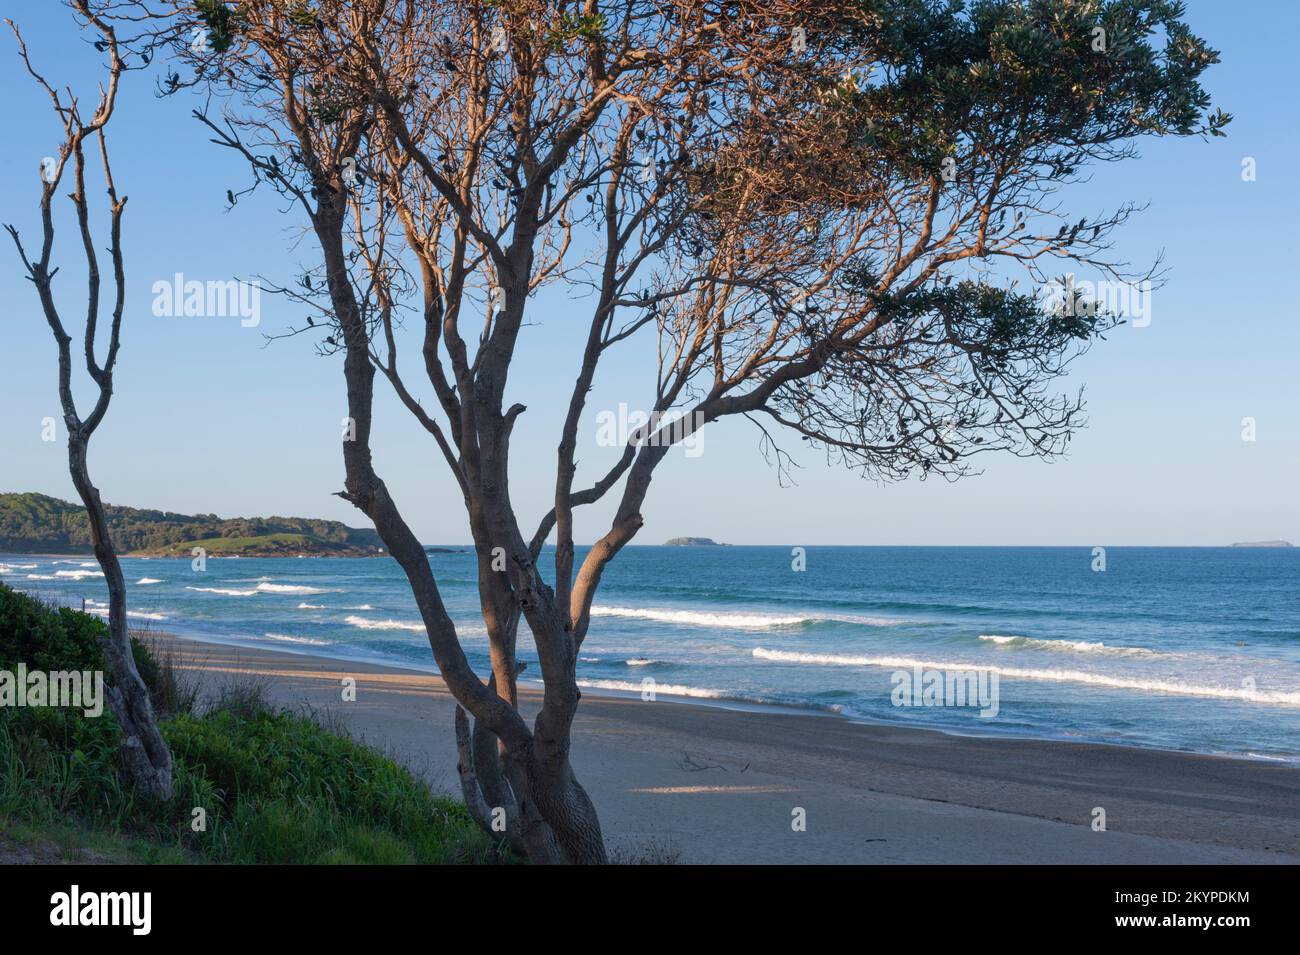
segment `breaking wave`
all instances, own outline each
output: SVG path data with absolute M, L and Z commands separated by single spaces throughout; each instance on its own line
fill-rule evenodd
M 283 594 L 308 595 L 316 595 L 333 592 L 329 589 L 300 585 L 277 584 L 262 582 L 257 584 L 256 590 L 260 592 Z
M 354 627 L 369 630 L 397 630 L 424 633 L 425 629 L 423 622 L 411 622 L 388 619 L 384 620 L 374 620 L 354 615 L 350 615 L 345 618 L 344 622 Z
M 877 627 L 892 626 L 907 622 L 900 619 L 838 614 L 788 614 L 716 611 L 712 612 L 661 608 L 638 608 L 596 605 L 592 607 L 591 615 L 636 619 L 703 627 L 746 630 L 761 629 L 794 628 L 822 622 L 842 622 Z
M 769 661 L 828 666 L 867 666 L 903 669 L 921 668 L 939 670 L 985 670 L 1006 678 L 1083 684 L 1155 694 L 1167 694 L 1242 701 L 1300 708 L 1300 692 L 1276 691 L 1192 683 L 1179 680 L 1120 676 L 1082 671 L 1058 669 L 1036 669 L 995 666 L 989 667 L 976 662 L 938 662 L 906 657 L 798 653 L 754 647 L 752 653 L 755 658 Z
M 311 638 L 267 632 L 263 634 L 263 638 L 273 641 L 316 646 L 330 646 L 331 642 Z
M 1020 636 L 980 635 L 980 640 L 1006 647 L 1073 652 L 1123 655 L 1132 656 L 1160 656 L 1154 650 L 1138 647 L 1122 647 L 1107 645 L 1099 641 L 1079 641 L 1059 639 L 1043 639 Z

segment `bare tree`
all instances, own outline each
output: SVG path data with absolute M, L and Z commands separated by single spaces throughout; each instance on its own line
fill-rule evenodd
M 961 477 L 976 453 L 1059 454 L 1081 420 L 1082 399 L 1053 390 L 1071 358 L 1118 320 L 1071 295 L 1049 311 L 1003 276 L 1012 267 L 1040 288 L 1052 263 L 1085 265 L 1120 283 L 1159 277 L 1110 258 L 1108 236 L 1136 210 L 1130 205 L 1076 223 L 1056 197 L 1088 164 L 1126 159 L 1140 135 L 1218 134 L 1227 117 L 1209 111 L 1197 77 L 1217 58 L 1164 0 L 992 0 L 966 9 L 916 0 L 571 1 L 250 0 L 149 10 L 148 43 L 169 40 L 187 75 L 171 71 L 166 89 L 197 85 L 226 96 L 225 110 L 197 112 L 217 143 L 241 153 L 261 182 L 301 207 L 323 253 L 321 266 L 281 292 L 319 309 L 322 318 L 292 332 L 320 334 L 322 351 L 341 351 L 355 439 L 344 441 L 345 498 L 369 516 L 409 580 L 438 668 L 462 707 L 456 725 L 466 803 L 486 829 L 491 809 L 504 809 L 510 843 L 536 861 L 605 861 L 598 816 L 570 766 L 571 725 L 580 699 L 576 665 L 604 570 L 643 526 L 642 505 L 657 467 L 673 445 L 705 423 L 742 414 L 758 425 L 763 446 L 784 466 L 776 435 L 791 432 L 874 478 Z M 377 471 L 370 448 L 375 374 L 380 373 L 435 443 L 460 488 L 478 558 L 480 605 L 491 643 L 491 672 L 486 681 L 470 667 L 424 551 Z M 553 508 L 524 525 L 510 499 L 509 445 L 526 406 L 505 399 L 533 295 L 550 284 L 588 293 L 587 330 L 558 443 Z M 644 407 L 657 417 L 631 435 L 611 469 L 578 482 L 578 431 L 603 356 L 642 341 L 655 385 Z M 522 619 L 535 641 L 545 693 L 532 727 L 517 712 L 517 636 Z M 573 512 L 608 496 L 617 503 L 609 528 L 577 564 Z M 418 386 L 398 363 L 406 318 L 420 331 Z M 549 580 L 539 563 L 545 541 L 556 541 Z
M 57 157 L 51 157 L 41 165 L 42 182 L 40 206 L 42 237 L 39 253 L 30 257 L 14 225 L 7 226 L 28 277 L 32 281 L 58 349 L 58 390 L 65 421 L 70 475 L 88 514 L 95 557 L 102 569 L 109 593 L 109 638 L 103 643 L 111 677 L 105 693 L 122 732 L 122 755 L 127 777 L 138 793 L 150 799 L 168 800 L 172 793 L 172 756 L 158 725 L 148 691 L 137 671 L 128 630 L 125 579 L 110 535 L 104 506 L 89 474 L 88 443 L 103 420 L 111 401 L 125 300 L 125 281 L 121 236 L 121 219 L 127 198 L 116 193 L 104 131 L 113 114 L 120 78 L 126 69 L 113 26 L 90 10 L 87 0 L 72 0 L 71 7 L 99 37 L 94 46 L 109 56 L 107 85 L 101 85 L 98 105 L 90 118 L 84 120 L 75 93 L 56 89 L 33 66 L 18 27 L 6 19 L 17 40 L 21 57 L 28 71 L 49 97 L 65 133 Z M 55 299 L 54 280 L 60 268 L 51 265 L 55 238 L 53 199 L 67 177 L 72 180 L 70 193 L 87 267 L 86 319 L 83 343 L 84 367 L 99 392 L 92 411 L 82 418 L 73 395 L 73 338 L 67 331 Z M 86 146 L 99 152 L 109 208 L 109 254 L 112 270 L 112 307 L 107 350 L 101 363 L 97 356 L 101 286 L 100 265 L 91 226 L 86 178 Z

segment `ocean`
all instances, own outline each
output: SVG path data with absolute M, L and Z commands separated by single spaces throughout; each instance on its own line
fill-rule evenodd
M 807 547 L 802 555 L 778 546 L 692 547 L 631 546 L 607 570 L 579 663 L 579 679 L 588 694 L 654 693 L 657 699 L 735 706 L 778 705 L 863 721 L 921 726 L 957 733 L 1078 740 L 1300 762 L 1300 549 L 1108 547 L 1102 571 L 1091 547 Z M 205 571 L 195 572 L 188 559 L 124 558 L 133 625 L 224 643 L 436 670 L 411 595 L 396 563 L 386 558 L 209 559 Z M 103 614 L 107 592 L 92 557 L 0 555 L 0 578 L 11 586 Z M 487 673 L 487 640 L 478 612 L 473 555 L 465 551 L 428 556 L 471 663 Z M 539 675 L 531 638 L 521 626 L 520 649 L 525 682 Z M 997 706 L 960 697 L 962 682 L 973 672 Z

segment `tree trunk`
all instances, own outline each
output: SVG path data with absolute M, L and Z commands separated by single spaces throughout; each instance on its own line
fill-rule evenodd
M 604 864 L 608 861 L 598 816 L 590 798 L 573 773 L 567 757 L 557 759 L 540 757 L 535 746 L 527 771 L 528 788 L 538 810 L 552 831 L 567 861 L 572 864 Z
M 106 514 L 98 491 L 91 482 L 88 471 L 86 438 L 74 432 L 68 442 L 70 471 L 75 486 L 88 514 L 95 556 L 104 574 L 109 593 L 109 637 L 102 644 L 110 669 L 106 689 L 109 705 L 123 732 L 122 757 L 128 779 L 138 793 L 148 799 L 164 801 L 172 797 L 172 759 L 169 748 L 160 731 L 148 691 L 136 668 L 127 624 L 125 583 L 122 570 L 109 535 Z
M 607 859 L 594 805 L 574 776 L 568 760 L 569 726 L 578 696 L 573 665 L 573 644 L 548 598 L 545 617 L 528 620 L 543 659 L 543 679 L 549 690 L 567 703 L 554 718 L 539 717 L 536 734 L 529 731 L 517 709 L 514 691 L 516 616 L 525 603 L 487 557 L 506 543 L 515 558 L 506 575 L 534 571 L 508 499 L 507 449 L 511 422 L 522 406 L 503 417 L 496 402 L 465 399 L 477 415 L 466 414 L 461 478 L 479 559 L 482 608 L 491 639 L 494 680 L 486 685 L 469 665 L 423 549 L 374 469 L 370 445 L 375 367 L 370 351 L 370 331 L 361 315 L 343 248 L 342 185 L 333 181 L 321 199 L 313 226 L 322 248 L 329 294 L 346 346 L 344 365 L 349 415 L 355 427 L 343 445 L 346 490 L 339 495 L 369 516 L 389 553 L 406 574 L 442 678 L 456 700 L 476 721 L 471 735 L 464 719 L 458 720 L 457 737 L 460 777 L 469 809 L 481 826 L 497 807 L 507 811 L 509 842 L 535 863 L 605 863 Z M 545 589 L 539 577 L 530 576 L 527 587 Z M 492 759 L 491 736 L 499 741 L 500 753 Z M 542 725 L 552 727 L 539 744 Z

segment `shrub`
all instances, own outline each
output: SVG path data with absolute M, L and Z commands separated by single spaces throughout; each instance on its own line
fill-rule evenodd
M 201 717 L 184 714 L 167 723 L 166 730 L 176 760 L 212 784 L 215 803 L 206 805 L 210 829 L 191 840 L 208 856 L 230 862 L 440 862 L 495 861 L 499 855 L 494 843 L 479 831 L 462 806 L 434 795 L 428 786 L 394 761 L 354 741 L 328 733 L 311 720 L 285 712 L 262 711 L 250 716 L 224 710 Z
M 107 625 L 92 616 L 64 608 L 51 607 L 32 597 L 0 584 L 0 668 L 12 670 L 21 662 L 30 669 L 53 670 L 94 670 L 103 668 L 103 654 L 97 641 L 108 634 Z
M 97 617 L 65 607 L 55 607 L 0 583 L 0 669 L 14 670 L 20 662 L 30 670 L 59 671 L 106 671 L 106 662 L 102 646 L 110 632 L 106 623 Z M 140 676 L 152 693 L 162 680 L 161 665 L 148 646 L 139 639 L 132 637 L 133 656 Z
M 422 863 L 507 861 L 508 855 L 478 828 L 461 805 L 435 795 L 426 784 L 396 762 L 305 717 L 268 709 L 265 684 L 227 684 L 217 688 L 211 709 L 201 716 L 191 711 L 197 687 L 181 686 L 172 655 L 155 653 L 139 640 L 133 642 L 138 667 L 161 713 L 176 713 L 161 723 L 175 760 L 174 797 L 167 805 L 138 803 L 120 778 L 117 753 L 120 732 L 110 713 L 87 719 L 81 711 L 56 708 L 0 708 L 0 822 L 12 818 L 66 832 L 69 826 L 140 837 L 171 862 L 179 849 L 197 861 L 256 863 Z M 65 608 L 54 608 L 0 585 L 0 668 L 11 669 L 19 662 L 47 670 L 102 669 L 103 657 L 98 641 L 108 633 L 103 621 Z M 190 820 L 195 807 L 206 810 L 207 830 L 193 833 Z

